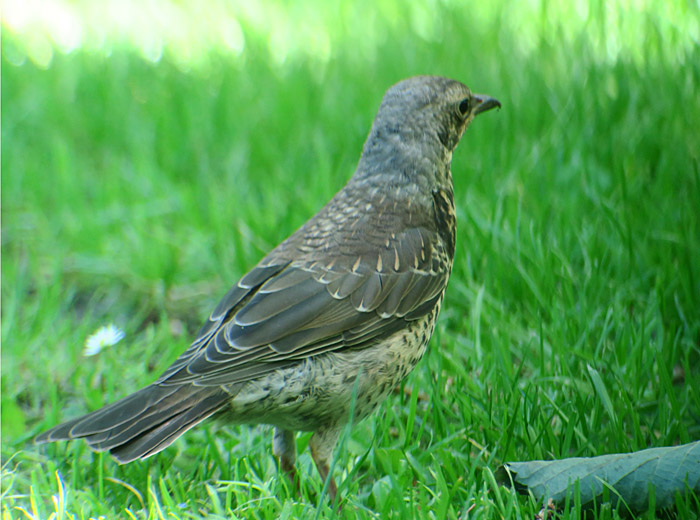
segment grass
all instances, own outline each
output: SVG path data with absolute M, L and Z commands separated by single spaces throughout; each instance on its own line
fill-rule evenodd
M 47 67 L 22 58 L 21 39 L 3 30 L 2 145 L 2 518 L 321 518 L 332 516 L 307 449 L 309 434 L 298 435 L 301 493 L 277 475 L 269 429 L 207 425 L 194 429 L 157 457 L 123 466 L 77 442 L 35 448 L 29 440 L 42 430 L 123 396 L 154 380 L 187 346 L 198 326 L 228 287 L 331 197 L 352 173 L 379 100 L 387 86 L 414 73 L 434 73 L 454 77 L 503 101 L 503 109 L 478 118 L 452 159 L 459 227 L 456 261 L 444 308 L 427 356 L 377 414 L 348 430 L 338 451 L 335 472 L 343 498 L 342 518 L 532 518 L 541 505 L 496 484 L 492 474 L 504 461 L 589 456 L 688 442 L 700 438 L 700 107 L 700 58 L 697 11 L 680 14 L 688 23 L 675 31 L 662 6 L 646 6 L 635 18 L 645 29 L 645 39 L 631 45 L 609 20 L 633 15 L 593 3 L 587 23 L 572 27 L 563 13 L 544 5 L 519 22 L 505 7 L 478 17 L 454 4 L 436 4 L 428 16 L 434 30 L 427 38 L 412 14 L 383 3 L 385 17 L 373 21 L 384 32 L 358 60 L 356 43 L 362 34 L 347 28 L 326 60 L 302 54 L 276 63 L 262 34 L 245 25 L 246 50 L 236 58 L 215 50 L 187 71 L 168 52 L 155 64 L 130 47 L 117 46 L 108 54 L 87 50 L 55 55 Z M 81 357 L 86 336 L 112 321 L 126 331 L 126 339 L 94 358 Z M 619 513 L 601 506 L 593 517 L 617 518 Z M 579 518 L 576 503 L 560 517 Z

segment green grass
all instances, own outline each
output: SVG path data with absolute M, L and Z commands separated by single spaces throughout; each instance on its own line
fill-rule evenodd
M 700 60 L 697 6 L 676 4 L 673 16 L 686 21 L 674 29 L 661 2 L 635 14 L 645 39 L 629 42 L 610 20 L 633 15 L 593 4 L 588 22 L 576 25 L 547 3 L 520 20 L 504 4 L 478 16 L 454 4 L 435 4 L 426 15 L 433 32 L 425 39 L 415 14 L 383 1 L 383 16 L 372 20 L 380 35 L 360 48 L 361 28 L 343 27 L 326 61 L 302 54 L 278 64 L 271 56 L 262 34 L 244 25 L 246 48 L 238 58 L 215 50 L 187 71 L 167 52 L 157 64 L 144 59 L 133 48 L 117 46 L 108 54 L 82 49 L 67 55 L 55 53 L 48 69 L 21 59 L 21 38 L 2 32 L 2 518 L 278 518 L 324 518 L 331 515 L 306 446 L 309 434 L 298 435 L 301 493 L 277 474 L 268 427 L 198 426 L 157 457 L 123 466 L 88 450 L 82 441 L 36 448 L 29 440 L 43 429 L 112 401 L 149 383 L 182 352 L 219 297 L 265 253 L 311 216 L 351 175 L 383 90 L 398 80 L 417 73 L 447 74 L 501 100 L 504 109 L 481 116 L 471 127 L 452 159 L 459 227 L 455 265 L 445 305 L 427 356 L 377 414 L 350 429 L 338 450 L 335 472 L 343 498 L 342 518 L 532 518 L 541 505 L 495 484 L 493 473 L 504 461 L 588 456 L 682 443 L 700 438 Z M 86 336 L 111 321 L 125 330 L 127 338 L 94 358 L 81 357 Z M 604 505 L 593 514 L 598 518 L 618 518 Z M 576 505 L 561 518 L 579 518 Z

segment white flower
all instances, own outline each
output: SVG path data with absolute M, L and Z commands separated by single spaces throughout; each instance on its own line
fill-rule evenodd
M 113 323 L 100 328 L 87 338 L 83 352 L 83 356 L 90 356 L 98 354 L 103 348 L 111 346 L 120 341 L 124 336 L 124 332 L 118 328 Z

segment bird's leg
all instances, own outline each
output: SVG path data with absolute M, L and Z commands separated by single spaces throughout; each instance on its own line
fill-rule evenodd
M 295 464 L 296 456 L 296 449 L 295 436 L 293 431 L 286 430 L 279 428 L 275 428 L 273 439 L 273 453 L 279 460 L 281 470 L 287 474 L 294 484 L 298 492 L 299 484 L 296 474 Z
M 309 444 L 312 456 L 318 471 L 324 483 L 328 478 L 328 495 L 332 503 L 336 501 L 337 487 L 331 474 L 329 477 L 330 468 L 333 452 L 341 431 L 341 428 L 334 426 L 318 429 L 311 438 Z

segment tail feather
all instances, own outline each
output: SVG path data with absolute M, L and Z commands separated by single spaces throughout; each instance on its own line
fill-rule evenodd
M 158 404 L 161 400 L 178 391 L 181 387 L 161 387 L 150 385 L 118 401 L 85 415 L 61 424 L 42 433 L 34 441 L 38 443 L 42 443 L 81 438 L 114 429 L 138 416 L 148 409 Z
M 185 387 L 162 387 L 155 385 L 150 385 L 116 402 L 99 409 L 84 417 L 83 420 L 74 425 L 70 433 L 71 438 L 81 438 L 95 433 L 109 431 L 131 423 L 135 417 L 140 417 L 160 409 L 164 400 L 169 399 L 190 390 Z
M 181 395 L 177 393 L 159 402 L 158 406 L 149 408 L 139 415 L 133 417 L 129 422 L 102 433 L 88 438 L 88 442 L 93 449 L 100 451 L 124 444 L 139 436 L 152 430 L 155 426 L 163 424 L 171 419 L 199 408 L 199 404 L 204 400 L 209 404 L 208 397 L 202 396 L 201 392 L 190 395 Z M 199 388 L 193 387 L 199 392 Z M 228 395 L 223 393 L 224 397 Z
M 180 386 L 167 386 L 151 385 L 125 398 L 86 415 L 61 424 L 36 436 L 35 443 L 41 443 L 82 438 L 86 440 L 91 448 L 96 451 L 110 451 L 119 462 L 127 462 L 152 455 L 165 448 L 184 432 L 210 416 L 223 407 L 230 398 L 230 394 L 217 387 L 200 387 L 189 384 Z
M 205 399 L 190 409 L 173 417 L 151 430 L 111 450 L 112 455 L 121 463 L 125 463 L 141 458 L 146 458 L 159 452 L 167 447 L 185 432 L 214 413 L 221 408 L 221 402 L 217 396 L 212 396 Z

